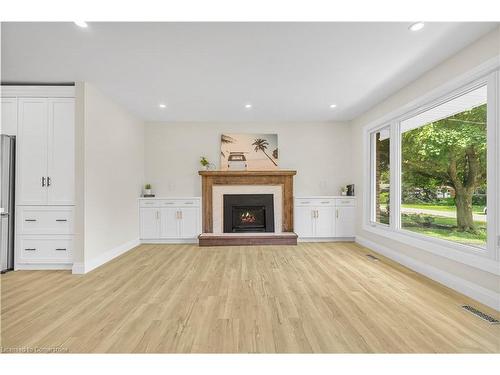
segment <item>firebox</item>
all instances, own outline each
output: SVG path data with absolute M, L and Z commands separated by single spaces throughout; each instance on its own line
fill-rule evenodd
M 224 205 L 223 216 L 223 221 L 224 233 L 249 232 L 274 232 L 274 217 L 273 194 L 225 194 L 223 198 Z

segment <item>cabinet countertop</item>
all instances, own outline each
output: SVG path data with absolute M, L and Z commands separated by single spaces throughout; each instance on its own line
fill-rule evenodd
M 176 197 L 170 196 L 172 197 L 139 197 L 136 199 L 141 200 L 201 200 L 201 197 L 186 197 L 182 196 Z
M 355 196 L 337 196 L 334 195 L 330 196 L 299 196 L 293 198 L 295 199 L 354 199 L 357 197 Z
M 170 197 L 139 197 L 136 199 L 141 200 L 189 200 L 187 199 L 196 200 L 201 200 L 201 197 L 185 197 L 181 196 L 177 197 L 172 196 Z M 343 196 L 333 195 L 331 196 L 295 196 L 294 199 L 354 199 L 357 197 L 355 196 Z

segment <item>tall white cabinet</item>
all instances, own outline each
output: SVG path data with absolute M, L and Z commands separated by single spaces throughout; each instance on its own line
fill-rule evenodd
M 17 134 L 17 97 L 1 97 L 1 111 L 0 134 L 4 134 L 14 136 Z
M 75 110 L 74 87 L 70 86 L 63 87 L 49 86 L 38 87 L 34 86 L 2 86 L 2 112 L 7 111 L 5 115 L 9 120 L 9 129 L 16 134 L 16 220 L 15 269 L 66 269 L 71 267 L 72 262 L 75 180 L 74 172 L 75 154 Z

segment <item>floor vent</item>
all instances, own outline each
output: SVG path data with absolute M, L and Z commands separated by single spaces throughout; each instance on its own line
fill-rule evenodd
M 376 257 L 370 254 L 366 254 L 366 258 L 367 256 L 370 260 L 374 261 L 378 261 L 380 260 Z
M 500 322 L 496 319 L 478 310 L 471 306 L 467 305 L 462 305 L 462 308 L 467 311 L 484 320 L 490 323 L 491 324 L 499 324 Z

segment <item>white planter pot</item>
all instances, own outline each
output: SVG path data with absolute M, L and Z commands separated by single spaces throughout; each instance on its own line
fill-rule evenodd
M 144 189 L 144 195 L 151 195 L 152 193 L 152 189 Z

